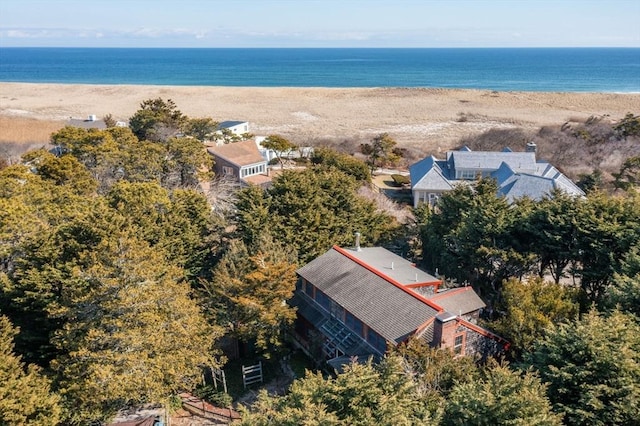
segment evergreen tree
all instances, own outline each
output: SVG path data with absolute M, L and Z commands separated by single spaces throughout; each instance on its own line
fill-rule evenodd
M 377 211 L 373 203 L 357 195 L 356 191 L 359 185 L 353 178 L 335 170 L 308 169 L 303 171 L 286 170 L 274 180 L 272 186 L 265 192 L 252 188 L 245 190 L 239 195 L 238 210 L 238 235 L 248 243 L 267 228 L 275 239 L 297 251 L 301 264 L 315 258 L 336 244 L 341 245 L 352 245 L 355 232 L 360 232 L 369 243 L 377 243 L 390 235 L 396 225 L 391 217 L 381 212 Z
M 438 425 L 438 418 L 431 415 L 415 391 L 415 384 L 405 373 L 402 358 L 392 356 L 383 359 L 379 365 L 372 364 L 371 360 L 362 364 L 355 362 L 347 366 L 334 378 L 324 379 L 320 373 L 315 374 L 308 372 L 305 378 L 296 380 L 286 395 L 281 397 L 270 397 L 263 393 L 250 412 L 245 410 L 242 424 L 251 425 L 281 424 L 286 425 L 308 424 L 313 425 L 394 425 Z M 311 412 L 318 416 L 310 416 Z
M 532 425 L 547 426 L 557 426 L 561 425 L 560 417 L 552 412 L 551 405 L 545 394 L 545 386 L 530 372 L 519 373 L 510 369 L 505 365 L 490 363 L 483 371 L 480 380 L 470 381 L 456 385 L 453 389 L 447 402 L 442 424 L 446 426 L 461 425 L 515 425 L 528 426 Z
M 504 316 L 495 321 L 488 324 L 495 332 L 509 340 L 512 345 L 510 351 L 511 356 L 518 358 L 523 351 L 529 351 L 533 348 L 533 344 L 544 336 L 546 329 L 556 324 L 569 322 L 577 318 L 579 309 L 576 291 L 568 287 L 550 283 L 546 283 L 541 279 L 532 278 L 525 282 L 514 279 L 507 281 L 502 288 L 502 303 L 498 306 L 499 310 L 505 312 Z
M 544 339 L 536 342 L 532 353 L 525 354 L 525 365 L 531 365 L 539 374 L 542 381 L 548 383 L 548 396 L 554 406 L 554 410 L 564 416 L 564 423 L 568 425 L 634 425 L 640 417 L 640 407 L 637 402 L 640 398 L 640 329 L 636 317 L 615 311 L 610 316 L 604 316 L 592 310 L 579 321 L 560 325 L 548 330 Z
M 25 369 L 20 357 L 14 354 L 13 338 L 17 332 L 12 326 L 8 318 L 0 315 L 0 425 L 9 425 L 55 426 L 60 423 L 61 417 L 60 397 L 50 390 L 50 381 L 42 375 L 40 369 L 34 365 L 30 365 Z
M 204 304 L 209 307 L 215 323 L 228 325 L 226 331 L 230 336 L 245 341 L 255 341 L 256 345 L 268 357 L 282 345 L 285 331 L 295 320 L 295 310 L 284 303 L 292 297 L 297 277 L 295 273 L 296 265 L 296 255 L 292 251 L 288 252 L 267 234 L 262 237 L 257 244 L 248 249 L 241 241 L 234 241 L 214 270 L 212 282 L 203 282 Z
M 60 312 L 67 320 L 63 329 L 57 332 L 56 342 L 62 353 L 51 365 L 57 373 L 57 384 L 64 396 L 70 423 L 84 424 L 92 420 L 105 420 L 123 407 L 145 403 L 160 403 L 180 391 L 192 389 L 200 380 L 202 366 L 219 366 L 212 350 L 214 341 L 220 336 L 220 330 L 208 325 L 196 304 L 189 296 L 189 287 L 180 283 L 181 275 L 180 269 L 167 265 L 163 257 L 147 246 L 132 239 L 122 238 L 99 245 L 91 255 L 95 257 L 92 268 L 78 272 L 79 278 L 88 282 L 88 290 L 71 296 L 68 305 Z

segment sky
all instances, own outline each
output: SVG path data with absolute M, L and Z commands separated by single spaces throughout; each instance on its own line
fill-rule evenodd
M 640 0 L 298 0 L 82 0 L 0 0 L 0 47 L 360 47 L 640 47 Z

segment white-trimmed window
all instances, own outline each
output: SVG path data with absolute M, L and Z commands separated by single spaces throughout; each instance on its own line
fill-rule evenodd
M 464 334 L 460 334 L 455 336 L 454 341 L 454 353 L 455 355 L 459 355 L 463 354 L 464 346 Z
M 226 166 L 224 166 L 222 167 L 223 175 L 227 176 L 231 176 L 234 174 L 234 170 L 232 167 Z

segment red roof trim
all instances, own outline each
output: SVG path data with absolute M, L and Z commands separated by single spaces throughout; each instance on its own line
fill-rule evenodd
M 378 276 L 382 278 L 391 284 L 400 289 L 411 296 L 427 305 L 435 310 L 439 313 L 445 310 L 438 305 L 427 299 L 421 295 L 407 288 L 403 285 L 364 262 L 357 258 L 353 256 L 347 251 L 341 248 L 334 244 L 333 249 L 351 260 L 361 266 Z
M 405 285 L 405 287 L 410 288 L 418 288 L 430 286 L 436 286 L 436 292 L 438 288 L 442 282 L 441 280 L 436 280 L 438 281 L 425 282 L 421 283 L 411 284 Z
M 471 290 L 472 290 L 472 287 L 468 286 L 470 287 L 463 287 L 451 290 L 449 290 L 439 294 L 437 294 L 430 298 L 430 300 L 443 299 L 453 295 Z

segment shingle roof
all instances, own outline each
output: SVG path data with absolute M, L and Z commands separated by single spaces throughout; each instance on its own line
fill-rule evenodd
M 390 342 L 401 343 L 419 327 L 437 314 L 437 310 L 423 301 L 423 297 L 390 282 L 345 254 L 343 250 L 335 247 L 296 271 L 300 276 L 307 280 Z
M 476 311 L 487 306 L 478 295 L 473 291 L 472 287 L 462 287 L 459 288 L 442 291 L 428 298 L 430 300 L 441 306 L 444 310 L 454 314 L 461 315 Z
M 254 140 L 246 140 L 217 146 L 209 147 L 208 150 L 212 155 L 222 158 L 240 167 L 260 163 L 265 161 L 260 153 Z
M 503 162 L 509 165 L 515 172 L 529 172 L 534 173 L 536 169 L 536 160 L 534 152 L 505 152 L 483 151 L 451 151 L 448 158 L 454 169 L 462 169 L 485 170 L 490 171 L 497 170 Z
M 472 170 L 490 172 L 490 176 L 497 180 L 499 187 L 499 194 L 505 196 L 510 202 L 517 198 L 528 197 L 536 201 L 549 195 L 553 189 L 560 189 L 572 196 L 584 196 L 584 192 L 556 168 L 544 161 L 536 161 L 534 152 L 513 152 L 507 149 L 500 152 L 480 151 L 476 152 L 472 151 L 467 147 L 463 147 L 460 151 L 448 151 L 446 161 L 439 160 L 431 156 L 417 162 L 410 167 L 412 190 L 423 190 L 444 191 L 452 189 L 456 184 L 470 181 L 455 179 L 456 169 Z
M 341 249 L 347 252 L 353 257 L 365 263 L 370 267 L 375 269 L 380 273 L 403 285 L 414 285 L 418 283 L 441 283 L 438 279 L 432 275 L 425 272 L 418 268 L 411 262 L 382 247 L 366 247 L 359 250 L 353 249 Z
M 247 122 L 244 121 L 224 121 L 220 123 L 219 124 L 217 128 L 219 130 L 226 128 L 230 128 Z

